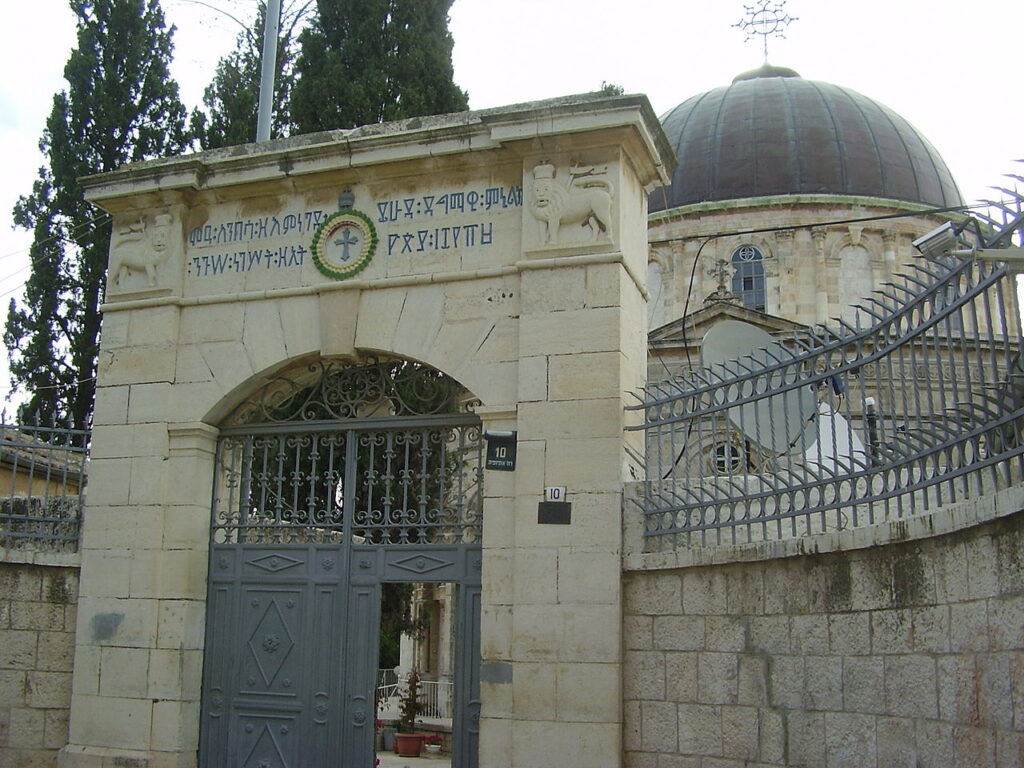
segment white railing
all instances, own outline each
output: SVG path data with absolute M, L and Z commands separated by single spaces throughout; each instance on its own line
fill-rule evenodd
M 378 692 L 386 688 L 391 690 L 390 695 L 394 695 L 394 689 L 398 682 L 398 675 L 394 668 L 382 668 L 378 670 L 377 684 Z
M 447 682 L 421 680 L 420 685 L 420 694 L 419 698 L 420 708 L 419 716 L 423 717 L 447 719 L 452 717 L 452 711 L 453 683 Z
M 453 686 L 451 682 L 420 680 L 419 685 L 419 709 L 417 717 L 451 719 L 453 710 Z M 400 683 L 392 670 L 379 670 L 376 695 L 382 709 L 394 708 L 397 712 L 401 705 L 401 699 L 407 690 L 405 685 Z

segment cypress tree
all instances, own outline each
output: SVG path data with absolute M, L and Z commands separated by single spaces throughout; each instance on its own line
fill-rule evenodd
M 14 208 L 15 225 L 31 230 L 35 238 L 30 253 L 32 268 L 22 301 L 11 300 L 4 337 L 9 353 L 13 387 L 30 395 L 18 417 L 38 420 L 42 425 L 89 427 L 94 397 L 101 305 L 111 231 L 110 218 L 85 202 L 79 177 L 111 171 L 126 163 L 181 152 L 191 144 L 176 83 L 169 78 L 173 28 L 167 30 L 158 0 L 69 0 L 77 19 L 77 44 L 63 70 L 68 90 L 57 93 L 39 145 L 46 161 L 30 194 L 21 198 Z
M 318 16 L 300 37 L 300 51 L 296 67 L 297 79 L 292 92 L 291 119 L 299 133 L 358 126 L 402 118 L 464 110 L 468 104 L 466 93 L 454 84 L 451 57 L 453 42 L 448 26 L 448 13 L 453 0 L 318 0 Z

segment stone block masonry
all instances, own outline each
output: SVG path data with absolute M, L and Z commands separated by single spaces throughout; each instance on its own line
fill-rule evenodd
M 0 765 L 33 768 L 56 765 L 58 752 L 67 743 L 78 587 L 78 568 L 7 562 L 0 562 Z
M 717 565 L 628 572 L 625 576 L 625 765 L 632 768 L 662 768 L 668 766 L 851 768 L 911 766 L 1010 768 L 1024 765 L 1024 511 L 1008 517 L 933 538 L 866 549 Z

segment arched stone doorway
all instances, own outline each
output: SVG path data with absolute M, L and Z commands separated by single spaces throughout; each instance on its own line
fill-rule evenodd
M 456 592 L 453 766 L 476 767 L 479 715 L 480 594 L 483 479 L 480 425 L 469 393 L 456 381 L 430 367 L 403 359 L 365 359 L 354 362 L 318 361 L 276 377 L 239 405 L 222 425 L 215 460 L 199 766 L 265 766 L 269 768 L 372 765 L 381 585 L 412 581 L 454 583 Z

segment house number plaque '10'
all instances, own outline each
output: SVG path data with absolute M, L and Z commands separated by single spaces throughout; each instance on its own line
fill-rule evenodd
M 502 432 L 498 431 L 487 431 L 484 435 L 487 442 L 487 446 L 485 462 L 485 468 L 500 471 L 514 471 L 516 463 L 517 433 L 513 431 Z

